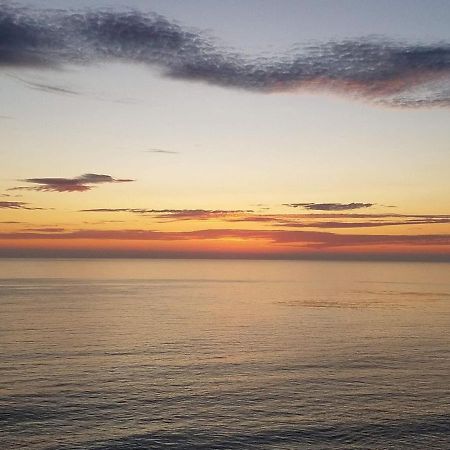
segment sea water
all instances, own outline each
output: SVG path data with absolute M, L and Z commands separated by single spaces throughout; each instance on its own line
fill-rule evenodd
M 450 263 L 263 261 L 157 260 L 11 260 L 0 260 L 0 448 L 5 449 L 326 449 L 450 449 Z

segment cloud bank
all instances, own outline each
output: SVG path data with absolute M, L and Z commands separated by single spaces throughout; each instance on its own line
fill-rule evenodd
M 92 12 L 40 11 L 10 6 L 4 3 L 0 5 L 0 67 L 57 67 L 67 64 L 81 64 L 109 60 L 146 64 L 156 68 L 166 77 L 203 82 L 219 86 L 266 93 L 283 91 L 308 90 L 333 91 L 368 100 L 380 104 L 399 107 L 450 106 L 450 44 L 445 42 L 432 44 L 399 43 L 380 39 L 365 39 L 330 42 L 306 46 L 279 56 L 265 57 L 259 56 L 251 57 L 224 49 L 200 33 L 187 30 L 161 16 L 136 12 L 96 11 Z
M 8 189 L 11 190 L 29 190 L 55 192 L 82 192 L 87 191 L 93 188 L 93 185 L 108 183 L 117 183 L 132 182 L 132 179 L 118 179 L 114 178 L 109 175 L 99 174 L 91 174 L 86 174 L 73 178 L 31 178 L 20 181 L 38 185 L 36 186 L 20 186 Z
M 341 234 L 319 231 L 277 230 L 218 229 L 206 229 L 191 231 L 166 231 L 135 229 L 113 230 L 99 230 L 85 229 L 83 230 L 56 232 L 44 232 L 24 231 L 0 233 L 0 240 L 11 240 L 24 239 L 37 240 L 50 238 L 55 240 L 90 239 L 98 240 L 155 241 L 215 240 L 226 239 L 259 240 L 266 241 L 273 244 L 279 244 L 303 248 L 309 248 L 319 250 L 345 247 L 374 246 L 437 246 L 447 251 L 450 247 L 450 234 L 416 234 L 412 235 L 406 234 L 393 235 L 379 234 L 375 235 L 353 234 Z

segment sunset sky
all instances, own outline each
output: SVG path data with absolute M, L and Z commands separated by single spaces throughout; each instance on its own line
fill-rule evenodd
M 312 1 L 110 0 L 26 0 L 0 2 L 0 256 L 80 256 L 353 258 L 450 260 L 450 3 L 446 0 Z

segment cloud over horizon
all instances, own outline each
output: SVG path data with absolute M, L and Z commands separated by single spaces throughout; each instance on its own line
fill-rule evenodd
M 378 234 L 374 235 L 354 234 L 341 234 L 319 231 L 287 230 L 221 229 L 205 229 L 190 231 L 165 231 L 140 229 L 102 230 L 84 229 L 72 231 L 62 229 L 56 232 L 52 232 L 45 228 L 45 231 L 33 231 L 27 230 L 11 232 L 0 232 L 0 240 L 75 240 L 86 239 L 91 240 L 146 241 L 193 241 L 232 239 L 262 241 L 280 246 L 285 249 L 293 248 L 325 251 L 342 248 L 367 247 L 367 248 L 385 246 L 395 248 L 399 246 L 419 247 L 436 246 L 447 252 L 450 250 L 450 234 L 402 234 L 394 235 Z
M 20 186 L 11 188 L 8 190 L 28 190 L 52 192 L 82 192 L 90 190 L 97 184 L 112 183 L 120 183 L 136 181 L 132 179 L 118 179 L 114 178 L 109 175 L 88 173 L 72 178 L 32 178 L 21 180 L 21 181 L 33 184 L 37 184 L 37 186 Z
M 165 77 L 203 82 L 218 86 L 265 93 L 296 90 L 331 91 L 365 99 L 379 104 L 397 107 L 450 106 L 450 42 L 423 44 L 394 42 L 384 39 L 367 39 L 334 41 L 311 45 L 281 55 L 251 57 L 224 49 L 200 32 L 189 31 L 159 15 L 136 12 L 120 12 L 106 11 L 74 12 L 58 10 L 42 11 L 11 6 L 1 3 L 0 8 L 0 67 L 28 67 L 39 68 L 113 60 L 132 63 L 142 63 L 157 68 Z M 35 86 L 44 90 L 50 87 L 46 86 Z

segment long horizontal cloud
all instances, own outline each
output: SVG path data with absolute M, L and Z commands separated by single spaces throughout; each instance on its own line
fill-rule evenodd
M 264 222 L 277 227 L 298 228 L 340 229 L 351 228 L 370 228 L 390 226 L 404 226 L 419 225 L 442 224 L 450 224 L 450 217 L 427 217 L 412 219 L 406 217 L 401 220 L 383 220 L 361 221 L 336 220 L 332 221 L 323 221 L 319 220 L 311 221 L 305 221 L 288 215 L 272 216 L 253 216 L 252 215 L 236 218 L 225 218 L 224 220 L 231 222 Z
M 0 8 L 0 65 L 18 67 L 44 67 L 104 60 L 115 60 L 149 64 L 159 69 L 163 75 L 174 78 L 201 81 L 220 86 L 264 92 L 287 91 L 301 89 L 316 90 L 331 90 L 365 98 L 386 105 L 409 107 L 450 105 L 450 43 L 419 45 L 369 39 L 351 40 L 313 45 L 281 56 L 252 58 L 225 50 L 199 33 L 188 31 L 158 15 L 148 15 L 137 12 L 128 13 L 105 11 L 78 13 L 60 11 L 46 12 L 7 6 L 3 4 Z
M 192 220 L 196 221 L 219 220 L 225 222 L 234 222 L 263 223 L 271 226 L 293 228 L 317 228 L 321 229 L 360 228 L 371 228 L 388 226 L 413 225 L 446 224 L 450 223 L 450 215 L 428 215 L 388 214 L 363 214 L 347 213 L 317 214 L 313 213 L 307 214 L 258 214 L 251 210 L 243 210 L 169 209 L 122 208 L 97 208 L 83 210 L 79 212 L 110 213 L 129 213 L 152 217 L 166 221 L 183 221 Z M 353 208 L 347 207 L 354 204 L 344 204 L 342 208 L 330 208 L 330 210 L 348 210 Z
M 12 190 L 30 190 L 43 191 L 66 192 L 81 192 L 90 190 L 95 184 L 132 182 L 132 179 L 118 179 L 114 178 L 109 175 L 99 174 L 84 174 L 74 178 L 30 178 L 21 181 L 37 185 L 38 186 L 20 186 L 9 189 Z
M 348 204 L 342 203 L 290 203 L 283 205 L 295 208 L 301 208 L 309 210 L 326 211 L 342 211 L 359 209 L 372 207 L 375 204 L 371 203 L 363 203 L 358 202 L 354 203 L 346 203 Z
M 79 211 L 81 212 L 108 212 L 112 213 L 121 212 L 125 212 L 143 215 L 150 215 L 156 217 L 154 218 L 169 220 L 201 220 L 218 219 L 244 214 L 252 213 L 252 210 L 224 210 L 216 209 L 218 210 L 198 209 L 156 209 L 134 208 L 97 208 L 93 209 L 87 209 Z
M 175 232 L 135 229 L 127 230 L 82 230 L 66 232 L 48 233 L 24 231 L 20 232 L 0 233 L 0 239 L 10 240 L 21 239 L 60 239 L 129 240 L 158 241 L 205 240 L 227 239 L 262 240 L 268 241 L 274 244 L 283 244 L 320 249 L 327 248 L 381 245 L 436 246 L 450 247 L 450 234 L 396 235 L 373 235 L 343 234 L 315 231 L 281 230 L 256 230 L 234 229 L 207 229 L 191 231 L 176 231 Z
M 283 222 L 277 223 L 278 226 L 300 228 L 327 228 L 331 229 L 346 228 L 369 228 L 389 226 L 402 226 L 440 224 L 450 224 L 450 218 L 427 218 L 429 219 L 414 220 L 392 221 L 354 222 L 340 222 L 336 221 L 330 222 L 312 222 L 308 223 L 290 222 Z

